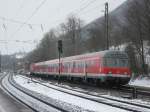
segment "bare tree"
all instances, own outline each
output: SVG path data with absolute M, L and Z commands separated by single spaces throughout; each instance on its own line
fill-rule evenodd
M 55 33 L 55 31 L 54 30 L 50 30 L 50 31 L 46 33 L 40 43 L 40 44 L 37 45 L 36 49 L 35 49 L 29 53 L 28 54 L 26 57 L 26 60 L 31 63 L 40 62 L 40 61 L 44 61 L 52 59 L 57 58 L 57 52 L 56 48 L 57 49 L 56 45 L 57 39 Z
M 141 70 L 138 68 L 138 64 L 136 58 L 136 54 L 134 46 L 132 44 L 128 44 L 128 45 L 125 50 L 128 55 L 130 62 L 129 60 L 131 70 L 135 73 L 137 73 Z
M 42 39 L 40 44 L 39 45 L 39 50 L 41 53 L 41 59 L 43 60 L 47 60 L 56 58 L 57 55 L 56 54 L 57 49 L 56 51 L 57 46 L 56 48 L 56 41 L 57 43 L 55 34 L 54 30 L 50 30 L 50 32 L 46 33 L 43 39 Z
M 81 39 L 81 29 L 83 25 L 83 21 L 82 20 L 78 18 L 73 15 L 72 15 L 68 17 L 65 23 L 63 23 L 60 25 L 62 34 L 61 37 L 63 37 L 64 42 L 63 40 L 64 44 L 65 42 L 64 49 L 68 49 L 67 50 L 65 53 L 66 56 L 72 55 L 76 55 L 80 53 L 79 48 L 78 50 L 78 45 L 80 45 Z
M 106 40 L 104 34 L 104 29 L 102 26 L 101 28 L 97 27 L 96 28 L 92 28 L 88 29 L 88 30 L 90 37 L 87 41 L 88 46 L 87 44 L 87 46 L 88 50 L 93 52 L 96 51 L 104 50 L 106 47 Z
M 128 11 L 126 16 L 128 21 L 128 28 L 130 29 L 129 34 L 130 32 L 130 37 L 128 37 L 133 43 L 136 47 L 136 51 L 137 50 L 139 55 L 141 56 L 142 62 L 143 72 L 146 73 L 145 63 L 144 56 L 144 50 L 143 41 L 145 38 L 145 32 L 147 28 L 149 29 L 146 24 L 148 20 L 144 18 L 147 16 L 147 15 L 146 4 L 145 4 L 147 0 L 144 0 L 144 2 L 139 0 L 132 0 L 129 5 Z M 142 9 L 144 10 L 141 10 Z

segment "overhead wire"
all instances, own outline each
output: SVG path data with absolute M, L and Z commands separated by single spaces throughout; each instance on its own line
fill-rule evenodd
M 16 16 L 20 13 L 18 12 L 22 12 L 21 11 L 25 6 L 26 4 L 24 3 L 28 0 L 23 0 L 21 4 L 17 10 L 16 14 L 13 16 Z
M 40 4 L 39 6 L 38 4 L 38 8 L 37 6 L 35 10 L 31 15 L 25 22 L 25 23 L 21 24 L 19 28 L 18 26 L 18 29 L 12 34 L 11 38 L 14 37 L 17 32 L 21 30 L 21 28 L 23 28 L 25 24 L 26 23 L 33 17 L 41 7 L 46 1 L 47 0 L 43 0 Z
M 15 15 L 15 16 L 19 16 L 17 15 L 20 14 L 21 10 L 28 4 L 30 0 L 22 0 L 22 4 L 21 2 L 20 6 L 17 11 Z M 18 24 L 23 24 L 29 26 L 30 29 L 33 30 L 33 25 L 35 27 L 36 26 L 40 27 L 40 23 L 39 25 L 37 24 L 26 23 L 21 21 L 15 21 L 17 20 L 13 21 L 15 20 L 9 22 L 16 22 Z M 21 52 L 23 49 L 23 53 L 25 51 L 23 46 L 21 46 Z M 14 40 L 14 42 L 22 42 L 20 41 Z M 27 42 L 21 41 L 25 44 Z M 27 2 L 26 3 L 26 1 L 27 1 Z
M 0 18 L 3 22 L 2 27 L 4 31 L 5 42 L 3 40 L 4 45 L 5 44 L 5 48 L 8 55 L 8 49 L 7 42 L 8 44 L 7 37 L 7 26 L 5 22 L 6 21 L 13 23 L 21 24 L 20 28 L 24 26 L 24 25 L 28 25 L 31 30 L 31 28 L 34 24 L 34 27 L 36 25 L 37 26 L 38 25 L 39 28 L 40 26 L 43 31 L 43 25 L 39 24 L 36 24 L 26 23 L 31 19 L 29 18 L 33 18 L 31 17 L 34 16 L 34 15 L 45 2 L 47 0 L 43 0 L 40 4 L 39 6 L 38 4 L 38 8 L 37 6 L 34 12 L 33 12 L 31 16 L 24 22 L 12 19 L 0 16 Z M 24 3 L 26 0 L 24 0 L 20 6 L 18 10 L 20 11 L 20 9 L 21 9 L 25 6 Z M 14 15 L 16 16 L 18 13 L 18 12 Z M 20 30 L 19 27 L 18 30 Z
M 94 0 L 89 1 L 89 0 L 85 2 L 81 2 L 81 5 L 77 8 L 73 10 L 70 12 L 68 12 L 70 13 L 66 15 L 68 15 L 73 14 L 71 13 L 76 14 L 79 12 L 86 6 L 92 2 Z M 82 0 L 84 1 L 86 0 Z
M 88 12 L 91 12 L 92 10 L 92 12 L 97 10 L 94 9 L 97 9 L 101 6 L 99 5 L 98 5 L 92 8 L 81 12 L 80 14 L 83 14 L 81 16 L 88 14 L 90 13 Z M 101 11 L 102 13 L 102 10 Z
M 86 0 L 80 0 L 80 3 L 84 2 Z
M 15 42 L 28 43 L 38 43 L 38 41 L 36 40 L 0 40 L 0 43 L 6 43 L 11 42 Z
M 76 14 L 80 13 L 84 10 L 98 0 L 92 0 L 86 4 L 84 4 L 86 5 L 77 10 L 77 12 L 75 12 Z
M 35 26 L 40 26 L 42 24 L 34 24 L 21 21 L 8 18 L 0 16 L 0 19 L 3 20 L 13 23 L 22 24 Z
M 7 39 L 7 29 L 5 24 L 5 20 L 3 20 L 3 24 L 4 34 L 4 38 L 6 42 L 4 42 L 6 53 L 7 54 L 8 54 L 8 50 Z
M 83 11 L 89 6 L 93 4 L 93 3 L 97 1 L 98 0 L 93 0 L 85 2 L 80 6 L 80 7 L 68 13 L 67 15 L 76 14 L 77 14 L 77 15 Z M 81 0 L 82 2 L 87 0 Z M 58 20 L 55 22 L 59 21 L 61 20 Z
M 46 1 L 47 0 L 43 0 L 38 6 L 28 19 L 24 22 L 12 19 L 6 18 L 0 16 L 0 19 L 5 19 L 7 21 L 15 23 L 21 24 L 16 31 L 12 34 L 11 38 L 15 36 L 17 33 L 17 32 L 21 30 L 21 28 L 25 27 L 24 26 L 24 25 L 28 25 L 31 30 L 32 26 L 36 26 L 41 27 L 42 32 L 43 30 L 43 24 L 36 24 L 28 23 L 28 22 L 37 12 Z M 86 8 L 87 10 L 87 6 L 88 7 L 97 1 L 98 0 L 93 0 L 86 2 L 83 4 L 84 5 L 80 7 L 82 8 L 75 10 L 76 14 L 81 14 Z M 85 0 L 82 0 L 83 3 Z
M 2 27 L 4 31 L 4 36 L 5 40 L 0 43 L 4 43 L 5 51 L 6 49 L 6 54 L 8 54 L 8 48 L 7 35 L 8 31 L 7 30 L 7 26 L 5 22 L 6 21 L 13 23 L 19 23 L 20 25 L 21 22 L 16 20 L 10 19 L 0 16 L 0 18 L 3 22 Z M 24 2 L 27 0 L 23 0 L 22 4 L 21 4 L 16 13 L 15 16 L 19 13 L 17 12 L 21 12 L 20 11 L 24 6 Z
M 31 29 L 32 26 L 34 26 L 34 27 L 37 26 L 37 27 L 40 27 L 43 32 L 43 30 L 44 28 L 43 28 L 43 24 L 39 23 L 39 24 L 28 23 L 29 22 L 19 21 L 20 20 L 10 19 L 10 18 L 2 17 L 2 16 L 0 16 L 0 19 L 5 20 L 6 21 L 14 23 L 21 24 L 21 26 L 20 27 L 23 27 L 24 25 L 28 25 L 29 27 Z M 85 6 L 81 7 L 81 8 L 74 11 L 75 12 L 79 14 L 79 13 L 82 13 L 82 11 L 84 11 L 86 7 L 86 8 L 93 3 L 92 2 L 94 3 L 96 0 L 92 0 L 92 1 L 85 3 Z M 18 31 L 20 28 L 18 28 Z M 38 9 L 38 7 L 36 9 Z M 78 12 L 76 12 L 78 10 Z M 85 0 L 82 1 L 85 1 Z M 43 2 L 42 3 L 43 4 Z M 45 1 L 45 0 L 44 0 Z M 73 13 L 73 12 L 72 13 Z M 3 25 L 4 26 L 4 25 Z M 23 26 L 22 26 L 23 25 Z

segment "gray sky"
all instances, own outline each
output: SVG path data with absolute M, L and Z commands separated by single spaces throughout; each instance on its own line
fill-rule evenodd
M 58 27 L 59 24 L 65 21 L 66 18 L 72 13 L 73 13 L 78 17 L 79 17 L 87 23 L 88 23 L 97 18 L 104 15 L 104 12 L 101 11 L 104 10 L 104 3 L 107 1 L 109 4 L 109 10 L 111 11 L 127 0 L 74 0 L 46 0 L 46 1 L 34 15 L 33 15 L 31 19 L 30 17 L 41 3 L 44 0 L 0 0 L 0 45 L 1 53 L 4 54 L 10 54 L 15 52 L 24 51 L 30 51 L 35 48 L 36 45 L 39 40 L 43 37 L 44 33 L 48 31 L 49 29 Z M 7 20 L 7 19 L 11 19 L 29 23 L 35 25 L 25 25 L 19 29 L 19 28 L 22 24 L 15 23 L 8 21 Z M 44 30 L 42 32 L 41 27 L 41 23 L 42 25 Z M 2 40 L 6 40 L 8 42 L 7 43 L 2 41 Z M 29 42 L 23 42 L 24 41 L 28 41 L 29 39 Z M 5 19 L 1 18 L 5 16 Z M 18 42 L 19 39 L 21 42 Z M 87 4 L 92 3 L 89 5 Z M 27 19 L 30 18 L 29 20 Z

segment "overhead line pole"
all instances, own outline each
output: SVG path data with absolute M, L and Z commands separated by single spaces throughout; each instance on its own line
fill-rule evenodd
M 0 51 L 0 74 L 2 70 L 1 65 L 1 56 L 2 58 L 1 53 Z
M 105 5 L 105 30 L 106 44 L 106 49 L 109 50 L 109 31 L 108 27 L 109 29 L 108 22 L 108 2 L 106 2 Z

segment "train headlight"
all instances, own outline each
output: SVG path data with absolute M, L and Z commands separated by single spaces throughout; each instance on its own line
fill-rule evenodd
M 110 74 L 113 72 L 110 72 L 112 71 L 108 72 Z

